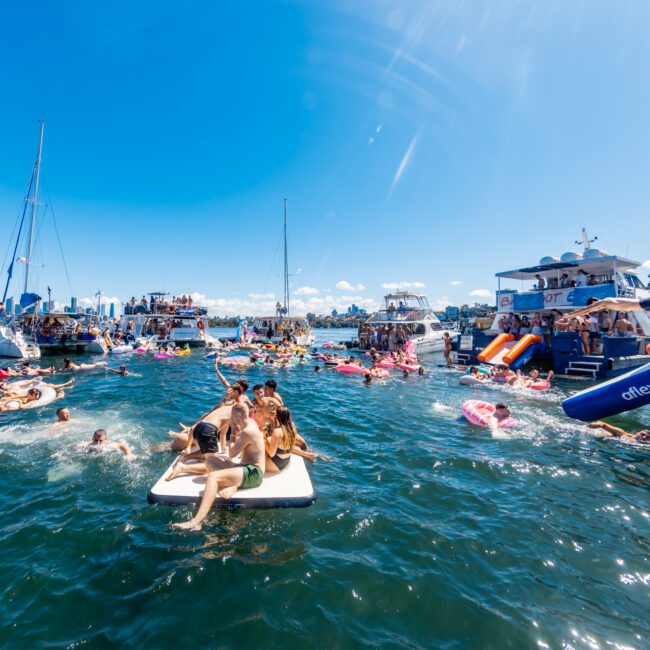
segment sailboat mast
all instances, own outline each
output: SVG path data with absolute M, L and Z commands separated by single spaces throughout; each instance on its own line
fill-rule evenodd
M 35 180 L 34 189 L 31 206 L 31 218 L 28 236 L 25 275 L 24 284 L 24 293 L 27 293 L 28 287 L 28 279 L 33 247 L 33 241 L 35 226 L 40 173 L 44 128 L 44 121 L 40 120 L 40 126 L 39 145 L 35 165 Z
M 288 316 L 290 312 L 289 295 L 289 279 L 288 264 L 287 241 L 287 200 L 285 197 L 284 202 L 284 304 L 286 311 L 286 315 Z

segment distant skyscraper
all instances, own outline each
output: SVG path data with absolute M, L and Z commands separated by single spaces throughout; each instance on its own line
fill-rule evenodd
M 71 299 L 70 304 L 71 312 L 74 313 L 77 311 L 77 298 L 73 296 Z
M 109 312 L 109 316 L 112 320 L 115 316 L 115 304 L 111 302 Z
M 101 304 L 100 309 L 100 315 L 103 319 L 106 315 L 106 306 L 105 304 Z

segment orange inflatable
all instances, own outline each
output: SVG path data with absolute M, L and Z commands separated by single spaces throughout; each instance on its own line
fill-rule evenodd
M 650 345 L 649 343 L 646 347 L 646 352 L 649 356 L 650 354 Z
M 511 364 L 524 350 L 526 350 L 530 345 L 541 342 L 542 338 L 538 335 L 526 334 L 503 356 L 503 363 Z
M 515 336 L 511 334 L 501 333 L 476 356 L 480 362 L 487 362 L 501 347 L 504 343 L 514 340 Z

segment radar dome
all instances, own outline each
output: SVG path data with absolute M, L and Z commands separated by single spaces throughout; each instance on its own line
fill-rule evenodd
M 540 265 L 548 265 L 556 263 L 557 263 L 561 260 L 559 258 L 551 256 L 545 256 L 540 259 L 539 264 Z
M 589 248 L 584 251 L 583 256 L 586 259 L 592 259 L 600 257 L 604 257 L 607 256 L 607 252 L 596 248 Z
M 579 261 L 582 257 L 581 254 L 573 252 L 565 252 L 561 257 L 561 261 L 566 263 L 569 262 Z

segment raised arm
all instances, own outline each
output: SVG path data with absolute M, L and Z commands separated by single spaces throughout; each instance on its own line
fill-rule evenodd
M 227 389 L 231 386 L 227 379 L 223 376 L 218 367 L 218 357 L 216 356 L 215 355 L 214 368 L 217 376 L 225 388 Z
M 603 421 L 598 421 L 590 423 L 586 424 L 590 428 L 601 428 L 616 437 L 635 437 L 622 429 L 609 424 Z

